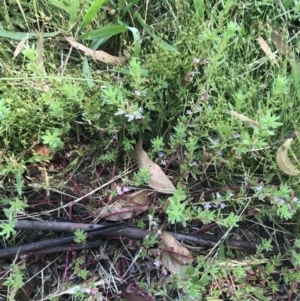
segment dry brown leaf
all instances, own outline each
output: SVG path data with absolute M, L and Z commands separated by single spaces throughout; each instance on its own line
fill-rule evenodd
M 189 251 L 178 242 L 173 236 L 168 233 L 164 231 L 161 236 L 161 242 L 157 245 L 161 250 L 161 260 L 164 266 L 170 273 L 175 274 L 184 273 L 192 262 L 192 258 Z
M 159 247 L 164 249 L 165 250 L 170 251 L 170 256 L 174 259 L 179 263 L 183 265 L 188 264 L 192 262 L 192 258 L 188 249 L 182 246 L 172 235 L 165 231 L 163 231 L 161 235 L 161 243 L 160 241 Z
M 169 179 L 159 166 L 155 163 L 149 158 L 147 153 L 143 150 L 142 146 L 142 142 L 143 141 L 139 140 L 136 146 L 136 151 L 138 163 L 140 168 L 147 168 L 152 176 L 147 185 L 154 189 L 156 191 L 161 192 L 167 194 L 171 194 L 174 192 L 175 188 L 171 181 Z
M 18 289 L 15 295 L 14 301 L 15 300 L 29 301 L 32 300 L 32 296 L 35 290 L 36 285 L 34 281 L 32 280 L 30 281 L 25 283 L 22 287 Z
M 149 193 L 144 190 L 136 192 L 124 196 L 124 198 L 117 201 L 102 208 L 95 209 L 91 212 L 92 216 L 99 218 L 108 220 L 113 221 L 118 221 L 131 218 L 133 213 L 140 213 L 144 211 L 148 208 L 149 198 Z
M 104 63 L 109 64 L 116 65 L 125 63 L 127 61 L 126 57 L 122 56 L 118 57 L 110 55 L 103 51 L 95 51 L 74 40 L 74 39 L 70 37 L 66 37 L 65 39 L 71 44 L 71 46 L 84 52 L 85 54 L 90 56 Z
M 284 39 L 282 34 L 275 28 L 273 28 L 271 35 L 271 39 L 272 41 L 275 45 L 277 49 L 282 55 L 287 56 L 290 60 L 291 56 L 291 50 L 288 45 L 287 41 Z
M 290 160 L 288 156 L 288 150 L 293 140 L 292 138 L 289 138 L 281 145 L 277 151 L 276 158 L 276 162 L 281 171 L 282 171 L 286 174 L 291 176 L 295 176 L 299 174 L 299 169 L 298 171 Z
M 265 40 L 261 37 L 259 37 L 258 40 L 258 42 L 260 46 L 264 52 L 272 62 L 276 62 L 276 57 Z
M 34 152 L 41 156 L 52 156 L 53 154 L 53 153 L 47 146 L 43 145 L 37 145 L 32 148 Z
M 256 120 L 251 119 L 244 115 L 236 112 L 234 111 L 230 111 L 230 113 L 239 119 L 244 122 L 248 122 L 249 124 L 253 124 L 257 126 L 260 126 L 259 122 L 255 121 Z
M 24 38 L 18 43 L 16 48 L 14 52 L 14 58 L 16 58 L 20 53 L 22 49 L 25 44 L 26 40 L 27 42 L 27 37 Z

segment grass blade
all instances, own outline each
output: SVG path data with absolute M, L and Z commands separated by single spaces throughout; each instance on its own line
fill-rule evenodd
M 104 27 L 97 30 L 91 31 L 87 33 L 80 36 L 79 35 L 79 39 L 84 40 L 91 40 L 98 39 L 109 38 L 117 34 L 125 32 L 128 29 L 124 26 L 120 25 L 108 25 Z
M 122 22 L 119 22 L 120 24 L 125 26 L 128 30 L 130 30 L 132 34 L 134 39 L 135 57 L 138 57 L 140 53 L 141 45 L 141 39 L 139 31 L 134 27 L 127 26 L 127 25 Z
M 69 18 L 69 25 L 71 28 L 74 24 L 77 17 L 79 5 L 79 0 L 70 0 Z
M 101 7 L 105 0 L 96 0 L 90 7 L 85 15 L 81 26 L 81 30 L 85 30 L 84 29 L 92 20 L 97 12 Z
M 162 46 L 162 47 L 168 51 L 177 53 L 178 55 L 179 53 L 179 52 L 176 48 L 164 41 L 159 37 L 153 33 L 152 33 L 150 29 L 144 21 L 138 12 L 136 12 L 135 11 L 134 16 L 139 22 L 144 29 L 154 40 L 156 42 Z
M 204 5 L 203 0 L 195 0 L 193 1 L 196 9 L 199 20 L 202 22 L 204 21 Z
M 61 1 L 57 0 L 48 0 L 48 2 L 57 7 L 63 10 L 68 13 L 69 13 L 69 8 L 62 3 Z
M 83 71 L 84 77 L 86 80 L 87 84 L 89 87 L 90 88 L 94 87 L 95 85 L 93 81 L 93 77 L 88 63 L 88 59 L 86 55 L 84 58 L 83 67 Z
M 0 38 L 6 38 L 16 40 L 22 40 L 22 39 L 27 37 L 29 39 L 38 38 L 40 37 L 40 33 L 36 33 L 18 32 L 11 32 L 4 30 L 0 30 Z M 44 33 L 44 37 L 52 37 L 57 35 L 61 33 L 58 31 L 55 32 L 49 33 Z

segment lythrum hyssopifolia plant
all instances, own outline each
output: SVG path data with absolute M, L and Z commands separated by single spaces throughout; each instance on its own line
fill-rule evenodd
M 158 223 L 157 232 L 143 241 L 143 252 L 138 252 L 135 265 L 139 256 L 146 260 L 151 260 L 147 250 L 159 244 L 159 226 L 163 225 L 170 231 L 210 235 L 215 235 L 209 248 L 199 249 L 183 241 L 193 254 L 194 261 L 185 272 L 177 275 L 166 270 L 151 279 L 151 283 L 138 283 L 153 300 L 160 296 L 181 300 L 264 300 L 279 296 L 282 284 L 292 299 L 295 286 L 290 284 L 299 282 L 299 214 L 300 198 L 299 177 L 284 174 L 276 164 L 276 151 L 293 132 L 294 140 L 290 150 L 295 156 L 290 158 L 296 166 L 300 150 L 298 137 L 300 113 L 297 50 L 300 38 L 292 31 L 298 27 L 299 1 L 260 1 L 241 3 L 232 0 L 218 1 L 150 1 L 145 5 L 140 5 L 139 1 L 96 1 L 38 1 L 34 11 L 44 12 L 34 17 L 25 3 L 5 5 L 3 11 L 5 22 L 0 33 L 0 63 L 2 67 L 0 110 L 0 162 L 1 188 L 9 184 L 0 205 L 3 218 L 0 224 L 0 232 L 7 246 L 20 244 L 15 227 L 18 218 L 35 210 L 35 203 L 24 197 L 25 185 L 33 179 L 31 170 L 45 170 L 56 175 L 47 179 L 47 192 L 56 185 L 64 192 L 66 182 L 75 184 L 76 188 L 66 192 L 73 198 L 85 191 L 71 176 L 90 166 L 88 178 L 92 183 L 106 184 L 108 178 L 101 175 L 102 170 L 110 178 L 121 173 L 130 166 L 136 167 L 135 145 L 140 138 L 150 157 L 170 178 L 176 188 L 172 195 L 158 194 L 146 186 L 151 176 L 147 168 L 136 169 L 126 175 L 126 183 L 132 189 L 146 189 L 151 196 L 149 216 Z M 80 47 L 66 50 L 70 46 L 63 37 L 57 38 L 59 32 L 67 32 L 72 39 L 95 51 L 105 50 L 112 55 L 126 57 L 127 61 L 121 65 L 107 64 L 87 55 Z M 73 273 L 86 281 L 77 298 L 101 296 L 100 290 L 89 278 L 91 271 L 83 267 L 84 260 L 79 257 Z M 10 275 L 5 278 L 11 296 L 24 283 L 16 268 L 12 266 Z M 135 213 L 129 222 L 146 227 L 152 235 L 151 220 Z M 127 193 L 120 188 L 103 192 L 103 196 L 119 202 Z M 43 158 L 34 151 L 37 146 L 52 150 L 57 161 Z M 246 244 L 254 236 L 256 248 L 239 250 L 233 244 L 235 239 Z M 277 60 L 272 59 L 257 41 L 262 37 Z M 24 41 L 25 45 L 14 60 L 8 58 Z M 84 232 L 76 231 L 76 242 L 85 242 L 86 238 Z M 77 218 L 71 208 L 67 217 Z M 134 251 L 134 242 L 130 242 L 129 253 Z M 45 203 L 53 205 L 48 193 Z M 46 25 L 41 34 L 39 26 L 41 22 Z M 32 32 L 19 32 L 28 27 Z M 160 264 L 155 257 L 155 266 Z M 33 193 L 43 194 L 42 190 Z M 285 266 L 288 257 L 290 264 Z

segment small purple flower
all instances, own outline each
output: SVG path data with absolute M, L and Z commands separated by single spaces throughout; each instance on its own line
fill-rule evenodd
M 284 205 L 286 202 L 284 199 L 280 199 L 278 200 L 280 204 Z
M 141 96 L 141 92 L 139 90 L 135 90 L 135 92 L 134 92 L 136 96 Z
M 200 61 L 200 59 L 198 58 L 194 58 L 194 61 L 197 65 Z
M 234 133 L 234 138 L 238 139 L 242 136 L 238 133 L 236 133 L 235 135 Z
M 187 110 L 186 113 L 188 115 L 192 114 L 192 111 L 191 110 Z
M 165 157 L 165 153 L 164 152 L 160 152 L 159 155 L 160 159 L 161 158 Z
M 215 145 L 219 143 L 219 139 L 214 139 L 216 140 L 212 140 L 212 144 Z
M 296 197 L 294 197 L 293 200 L 293 202 L 298 202 L 299 199 Z
M 209 95 L 207 93 L 203 93 L 201 96 L 201 100 L 206 101 L 209 99 Z
M 230 192 L 229 194 L 229 198 L 230 197 L 234 196 L 234 193 Z
M 91 292 L 91 288 L 82 288 L 80 289 L 82 293 L 90 294 Z
M 135 119 L 135 116 L 132 114 L 126 114 L 125 116 L 127 117 L 129 122 Z
M 102 295 L 99 297 L 99 301 L 104 301 L 104 297 Z
M 126 192 L 124 193 L 129 192 L 129 188 L 130 187 L 126 186 L 124 187 L 123 188 L 123 192 Z
M 223 197 L 220 195 L 221 194 L 217 192 L 216 195 L 217 199 L 221 199 Z
M 162 265 L 162 262 L 157 258 L 156 258 L 153 264 L 154 264 L 155 267 L 158 268 Z
M 190 83 L 193 83 L 194 79 L 193 77 L 190 77 L 189 80 Z
M 220 208 L 223 209 L 226 207 L 226 204 L 222 203 L 220 203 Z
M 217 155 L 221 157 L 223 155 L 223 151 L 221 150 L 217 152 Z
M 162 271 L 161 271 L 163 276 L 167 276 L 168 274 L 167 270 L 164 268 L 163 267 Z
M 211 204 L 209 202 L 205 202 L 204 207 L 207 211 L 208 210 L 211 208 Z
M 166 164 L 166 160 L 162 160 L 161 163 L 161 165 L 165 166 Z
M 257 193 L 258 192 L 262 191 L 263 187 L 262 184 L 259 184 L 258 186 L 253 189 L 256 189 Z
M 122 187 L 118 186 L 117 185 L 116 190 L 118 195 L 122 195 L 123 193 Z
M 189 165 L 192 166 L 197 166 L 197 165 L 196 161 L 194 161 Z

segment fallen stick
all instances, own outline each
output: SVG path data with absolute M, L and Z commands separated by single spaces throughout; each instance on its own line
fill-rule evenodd
M 48 239 L 19 246 L 0 249 L 0 259 L 7 258 L 12 258 L 12 257 L 25 255 L 32 252 L 37 253 L 37 251 L 42 249 L 49 250 L 49 248 L 54 248 L 57 246 L 67 245 L 68 243 L 68 248 L 70 248 L 70 244 L 76 245 L 74 239 L 77 237 L 74 235 L 67 235 L 69 236 Z M 103 225 L 101 228 L 94 229 L 93 227 L 86 230 L 87 238 L 90 238 L 100 236 L 107 235 L 111 233 L 115 233 L 125 227 L 127 227 L 127 223 L 123 222 L 119 222 L 121 223 Z M 101 246 L 103 243 L 101 238 L 97 238 Z M 38 230 L 36 227 L 31 230 Z M 84 248 L 84 244 L 82 244 L 82 248 Z
M 90 231 L 99 230 L 110 225 L 112 228 L 106 233 L 99 234 L 104 238 L 107 237 L 126 238 L 136 240 L 143 240 L 148 233 L 148 231 L 134 227 L 121 227 L 121 229 L 116 229 L 111 226 L 120 224 L 89 224 L 70 222 L 59 222 L 37 221 L 20 220 L 16 222 L 15 229 L 20 230 L 30 230 L 49 231 L 73 233 L 77 229 L 81 229 L 85 231 Z M 213 247 L 219 242 L 220 238 L 212 235 L 194 235 L 183 233 L 168 232 L 179 241 L 183 241 L 198 246 L 209 248 Z M 243 250 L 250 252 L 255 253 L 257 249 L 257 244 L 252 242 L 229 239 L 226 242 L 228 246 L 233 249 Z M 282 247 L 273 246 L 272 253 L 277 254 L 286 252 L 286 248 Z M 71 246 L 65 246 L 67 251 Z M 14 247 L 19 249 L 23 246 L 18 247 Z M 0 251 L 0 259 L 1 255 L 1 248 Z

